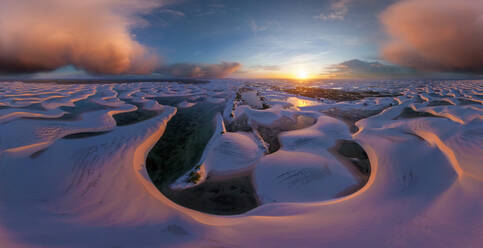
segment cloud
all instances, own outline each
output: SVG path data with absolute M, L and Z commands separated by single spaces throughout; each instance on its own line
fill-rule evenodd
M 434 72 L 422 71 L 407 67 L 400 66 L 382 63 L 375 61 L 376 62 L 371 62 L 355 59 L 336 64 L 326 67 L 327 72 L 320 75 L 327 77 L 342 79 L 479 79 L 482 77 L 474 74 L 451 72 Z
M 315 19 L 328 20 L 344 20 L 344 19 L 347 14 L 349 10 L 348 5 L 353 1 L 351 0 L 337 0 L 331 4 L 329 12 L 325 13 L 321 13 L 320 15 L 314 17 Z
M 224 78 L 240 69 L 241 64 L 237 62 L 223 62 L 219 64 L 197 64 L 183 63 L 175 64 L 164 66 L 156 71 L 166 76 L 174 77 L 189 78 Z
M 177 17 L 185 17 L 185 14 L 183 12 L 171 9 L 161 9 L 160 8 L 159 13 L 171 15 Z
M 385 43 L 382 49 L 383 58 L 393 63 L 422 70 L 435 71 L 458 72 L 483 73 L 483 0 L 404 0 L 392 5 L 382 13 L 381 20 L 391 39 Z
M 106 74 L 122 74 L 126 73 L 141 74 L 151 72 L 158 64 L 157 58 L 150 53 L 147 48 L 135 40 L 130 31 L 133 27 L 147 24 L 138 16 L 160 6 L 160 2 L 153 0 L 89 0 L 77 1 L 55 0 L 2 0 L 0 11 L 0 72 L 7 73 L 28 73 L 54 70 L 61 67 L 71 65 L 91 73 Z
M 397 66 L 391 65 L 383 64 L 379 62 L 370 62 L 354 59 L 338 64 L 332 65 L 327 68 L 330 76 L 337 78 L 403 78 L 412 77 L 419 73 L 414 70 Z

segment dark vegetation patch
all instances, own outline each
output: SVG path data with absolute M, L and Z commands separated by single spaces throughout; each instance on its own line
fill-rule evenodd
M 245 115 L 243 115 L 236 118 L 236 119 L 228 123 L 225 123 L 226 129 L 229 132 L 235 132 L 239 131 L 244 132 L 251 132 L 253 129 L 251 124 L 249 124 L 248 119 L 249 118 Z
M 158 115 L 162 112 L 162 110 L 158 111 L 152 110 L 147 110 L 143 109 L 143 103 L 138 103 L 133 101 L 129 99 L 122 99 L 128 104 L 130 104 L 135 106 L 138 108 L 134 111 L 120 113 L 113 115 L 114 120 L 115 119 L 117 127 L 118 126 L 124 126 L 133 124 L 150 119 Z
M 199 172 L 191 171 L 187 180 L 188 183 L 192 183 L 194 184 L 198 183 L 198 182 L 201 178 L 201 176 Z
M 353 141 L 347 140 L 340 140 L 337 145 L 337 153 L 345 157 L 350 159 L 352 163 L 359 171 L 361 173 L 366 176 L 369 176 L 371 169 L 369 159 L 366 152 L 364 150 L 359 144 Z
M 184 108 L 178 109 L 178 111 L 168 123 L 165 131 L 161 139 L 159 140 L 148 154 L 146 164 L 148 173 L 151 179 L 160 191 L 164 193 L 174 181 L 197 165 L 206 146 L 213 134 L 215 129 L 215 125 L 214 118 L 216 114 L 222 112 L 224 106 L 221 104 L 214 104 L 206 102 L 201 102 L 190 108 Z M 184 100 L 181 96 L 177 98 L 159 99 L 160 104 L 176 106 L 180 102 Z
M 134 124 L 142 121 L 150 119 L 158 115 L 160 111 L 143 110 L 139 110 L 134 111 L 121 113 L 113 115 L 114 120 L 115 119 L 117 126 L 122 126 Z
M 258 126 L 256 129 L 266 144 L 268 149 L 267 154 L 270 154 L 275 152 L 279 150 L 280 149 L 279 134 L 283 131 L 279 128 L 272 128 L 264 126 Z
M 277 124 L 273 127 L 266 126 L 262 125 L 256 125 L 256 129 L 262 138 L 268 145 L 268 154 L 274 153 L 280 149 L 279 136 L 281 132 L 296 130 L 302 129 L 313 125 L 317 121 L 313 118 L 302 115 L 295 116 L 295 120 L 288 118 L 283 118 L 279 120 Z
M 190 188 L 182 190 L 172 190 L 163 192 L 166 196 L 178 204 L 195 210 L 212 214 L 225 215 L 241 214 L 258 206 L 259 204 L 258 199 L 257 201 L 255 190 L 252 185 L 252 181 L 250 173 L 244 173 L 244 174 L 229 178 L 230 179 L 212 179 L 208 176 L 207 180 L 200 184 Z
M 156 97 L 150 98 L 148 99 L 156 100 L 159 104 L 173 106 L 173 107 L 177 107 L 177 105 L 187 99 L 185 97 L 175 96 L 166 96 L 164 97 Z M 204 99 L 205 98 L 201 98 L 200 101 Z
M 261 96 L 259 91 L 249 88 L 243 87 L 238 90 L 235 97 L 234 102 L 233 110 L 235 110 L 236 106 L 239 105 L 247 105 L 255 109 L 266 109 L 270 108 L 269 104 L 267 103 L 265 97 Z
M 346 165 L 348 169 L 352 171 L 359 179 L 359 183 L 353 186 L 346 189 L 338 194 L 337 197 L 349 195 L 357 191 L 365 185 L 369 179 L 371 168 L 369 158 L 364 150 L 357 142 L 349 140 L 338 140 L 334 146 L 328 149 L 341 163 Z
M 283 91 L 292 94 L 318 99 L 322 98 L 337 101 L 350 101 L 359 100 L 363 99 L 367 97 L 391 97 L 400 96 L 400 94 L 396 94 L 384 93 L 373 91 L 363 91 L 359 92 L 353 91 L 347 91 L 335 89 L 327 89 L 308 87 L 297 87 L 294 89 L 283 89 Z
M 92 102 L 92 98 L 88 96 L 88 98 L 74 102 L 75 107 L 65 106 L 60 107 L 61 110 L 77 115 L 80 114 L 87 112 L 91 112 L 101 110 L 110 109 L 111 107 L 98 104 L 94 102 Z

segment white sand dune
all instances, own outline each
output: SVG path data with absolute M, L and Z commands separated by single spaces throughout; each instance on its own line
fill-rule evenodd
M 273 104 L 294 96 L 271 90 L 270 85 L 258 87 L 261 93 L 273 107 L 266 110 L 255 110 L 242 106 L 235 110 L 236 117 L 243 114 L 260 123 L 271 125 L 283 116 L 290 117 L 297 113 L 316 117 L 317 122 L 311 127 L 280 133 L 280 150 L 262 157 L 254 137 L 241 133 L 222 134 L 214 141 L 204 160 L 214 170 L 228 171 L 254 166 L 254 185 L 264 204 L 246 213 L 233 216 L 219 216 L 202 213 L 180 206 L 166 198 L 151 182 L 145 168 L 146 155 L 161 137 L 169 120 L 176 114 L 176 107 L 159 106 L 148 98 L 165 96 L 204 97 L 221 102 L 220 92 L 234 94 L 241 82 L 220 80 L 203 85 L 186 85 L 174 83 L 142 83 L 107 85 L 90 84 L 75 85 L 0 83 L 0 247 L 482 247 L 483 241 L 483 81 L 401 82 L 341 82 L 337 87 L 348 90 L 365 89 L 401 92 L 402 96 L 364 99 L 352 102 L 331 102 L 290 107 Z M 369 180 L 359 191 L 343 197 L 333 198 L 341 191 L 355 183 L 353 175 L 327 150 L 339 139 L 354 140 L 363 147 L 370 159 L 371 173 Z M 384 109 L 381 113 L 354 123 L 360 130 L 351 134 L 346 123 L 323 114 L 329 108 L 357 111 L 365 108 Z M 117 126 L 113 114 L 137 110 L 136 106 L 126 103 L 126 98 L 144 103 L 143 108 L 160 110 L 158 116 L 129 125 Z M 69 139 L 63 138 L 71 133 L 106 132 L 98 135 Z M 453 104 L 430 106 L 431 101 L 446 99 Z M 78 113 L 66 107 L 84 108 Z M 287 171 L 303 177 L 287 177 Z M 415 112 L 429 113 L 419 118 Z M 227 164 L 233 158 L 233 168 Z M 89 101 L 80 107 L 82 100 Z M 328 88 L 334 85 L 319 85 Z

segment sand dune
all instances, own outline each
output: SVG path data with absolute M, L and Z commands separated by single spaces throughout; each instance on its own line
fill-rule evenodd
M 346 101 L 332 101 L 301 96 L 283 90 L 294 85 L 260 82 L 255 85 L 234 80 L 215 80 L 206 84 L 153 83 L 105 84 L 48 84 L 0 83 L 0 247 L 355 247 L 481 247 L 483 240 L 483 81 L 386 82 L 340 82 L 339 88 L 346 91 L 378 91 L 392 94 Z M 152 182 L 145 167 L 147 154 L 162 136 L 168 123 L 177 113 L 176 107 L 159 104 L 155 98 L 172 96 L 181 97 L 187 101 L 178 104 L 178 108 L 191 108 L 200 98 L 215 104 L 226 104 L 225 112 L 217 116 L 224 125 L 243 118 L 252 132 L 261 126 L 278 129 L 279 150 L 268 153 L 266 136 L 241 130 L 227 133 L 222 127 L 207 147 L 202 158 L 206 171 L 232 173 L 249 168 L 260 206 L 242 214 L 225 216 L 202 213 L 176 204 L 163 195 Z M 359 144 L 368 156 L 371 168 L 369 178 L 361 185 L 357 174 L 329 150 L 341 140 L 348 140 Z M 231 104 L 241 86 L 255 88 L 269 105 L 269 109 L 256 109 L 246 105 Z M 143 121 L 124 120 L 124 125 L 118 125 L 116 115 L 133 112 Z M 313 118 L 316 122 L 310 125 L 295 126 L 297 115 Z M 347 114 L 365 110 L 378 111 L 347 121 Z M 318 84 L 323 89 L 335 86 L 327 84 Z M 65 136 L 83 133 L 75 139 Z M 345 115 L 327 114 L 328 110 Z M 145 111 L 155 111 L 149 117 Z M 352 133 L 351 125 L 358 129 Z

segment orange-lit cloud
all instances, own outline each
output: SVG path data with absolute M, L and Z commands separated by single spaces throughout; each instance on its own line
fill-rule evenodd
M 167 76 L 177 77 L 192 78 L 223 78 L 239 70 L 242 64 L 235 62 L 223 62 L 219 64 L 194 64 L 184 63 L 176 64 L 165 66 L 157 71 Z
M 423 70 L 483 73 L 483 1 L 479 0 L 403 0 L 389 7 L 381 16 L 382 23 L 392 39 L 383 46 L 382 54 L 385 59 L 397 64 Z
M 143 24 L 143 20 L 137 16 L 161 5 L 160 1 L 150 0 L 84 0 L 80 1 L 62 0 L 2 0 L 0 11 L 0 72 L 7 73 L 25 73 L 43 71 L 49 71 L 67 65 L 71 65 L 92 73 L 108 74 L 139 73 L 150 73 L 157 65 L 157 58 L 149 53 L 146 47 L 136 41 L 130 32 L 130 28 Z

